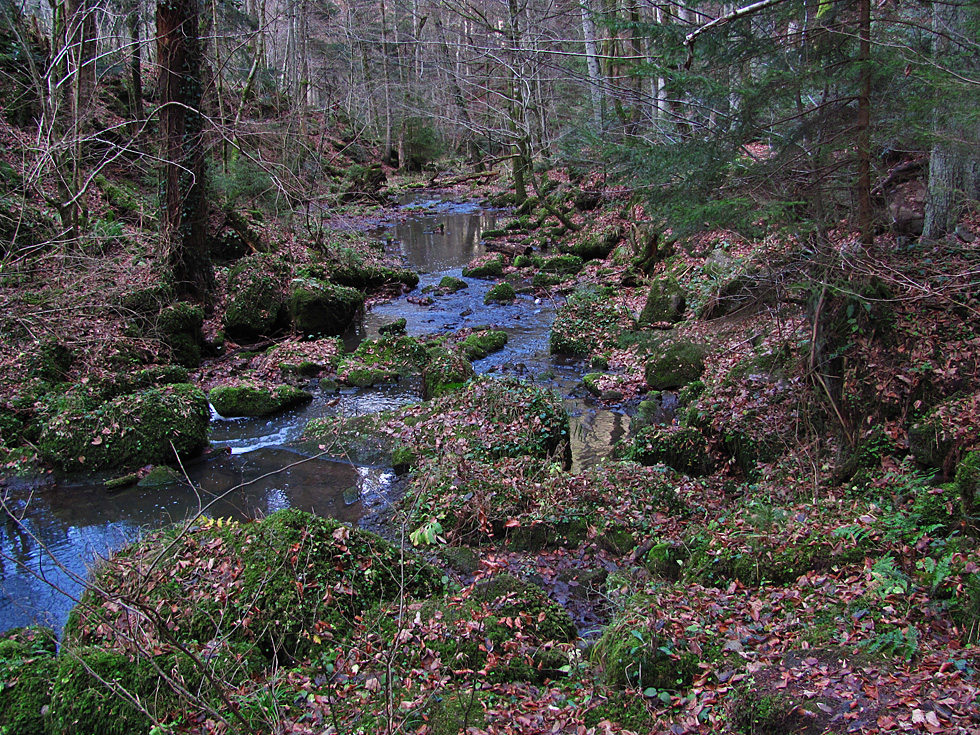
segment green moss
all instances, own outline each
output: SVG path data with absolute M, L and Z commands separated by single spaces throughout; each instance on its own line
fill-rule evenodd
M 468 335 L 460 344 L 467 358 L 472 361 L 482 359 L 492 353 L 501 349 L 507 344 L 508 338 L 507 333 L 501 330 L 485 330 Z
M 466 382 L 475 376 L 475 372 L 471 364 L 464 354 L 459 351 L 438 347 L 430 350 L 430 360 L 422 370 L 423 386 L 423 398 L 430 399 L 444 395 L 460 389 Z
M 378 340 L 366 340 L 359 345 L 355 352 L 345 358 L 338 367 L 338 376 L 351 385 L 365 387 L 379 383 L 392 381 L 411 375 L 419 375 L 430 360 L 428 349 L 415 337 L 382 335 Z
M 599 724 L 604 721 L 615 723 L 627 730 L 638 733 L 655 731 L 656 715 L 648 705 L 649 700 L 642 695 L 631 690 L 610 690 L 598 699 L 598 704 L 587 711 L 583 717 L 583 724 L 588 728 L 595 728 L 599 732 Z
M 131 467 L 174 461 L 174 448 L 180 457 L 190 456 L 206 446 L 210 412 L 206 397 L 200 390 L 190 384 L 177 384 L 147 390 L 114 398 L 93 410 L 67 408 L 50 419 L 41 432 L 38 447 L 43 458 L 62 470 L 92 470 Z
M 476 264 L 472 264 L 462 269 L 462 276 L 469 278 L 476 278 L 485 279 L 498 278 L 502 277 L 505 263 L 504 256 L 499 253 Z
M 589 260 L 606 258 L 614 249 L 625 233 L 620 225 L 608 225 L 591 232 L 579 233 L 575 239 L 563 242 L 560 246 L 562 252 L 573 254 L 584 260 Z
M 605 291 L 598 290 L 580 290 L 571 295 L 566 303 L 558 309 L 552 328 L 549 340 L 551 353 L 575 356 L 587 356 L 592 354 L 605 352 L 616 344 L 616 336 L 631 318 L 618 312 L 610 302 Z
M 565 280 L 565 276 L 558 274 L 552 274 L 541 272 L 537 272 L 532 279 L 532 288 L 545 290 L 561 284 Z
M 687 688 L 693 681 L 698 671 L 698 659 L 694 654 L 680 650 L 683 641 L 667 640 L 657 633 L 656 613 L 646 608 L 643 598 L 636 598 L 606 629 L 593 650 L 593 658 L 601 667 L 605 681 L 614 686 L 622 686 L 643 691 L 649 688 L 660 690 L 675 690 Z
M 403 335 L 406 333 L 407 321 L 405 318 L 399 318 L 393 322 L 382 325 L 378 328 L 379 335 Z
M 475 573 L 479 569 L 480 563 L 480 558 L 478 553 L 469 547 L 463 546 L 444 546 L 439 549 L 438 554 L 441 559 L 452 569 L 464 575 L 470 575 Z
M 796 707 L 784 695 L 777 693 L 763 693 L 742 688 L 735 692 L 731 710 L 731 718 L 733 729 L 743 735 L 780 735 L 805 729 L 806 721 L 797 711 Z
M 957 468 L 955 476 L 955 485 L 960 497 L 962 511 L 964 515 L 971 516 L 975 514 L 977 489 L 980 479 L 980 451 L 973 451 L 966 455 Z
M 645 380 L 651 390 L 667 390 L 681 387 L 700 378 L 704 371 L 704 358 L 707 351 L 705 346 L 686 340 L 678 340 L 671 342 L 651 356 L 645 368 Z
M 918 488 L 913 502 L 913 512 L 918 518 L 918 527 L 940 527 L 950 531 L 962 516 L 961 493 L 955 483 L 948 483 L 934 488 Z
M 50 731 L 70 735 L 134 735 L 146 733 L 152 725 L 152 720 L 127 700 L 117 689 L 122 689 L 152 706 L 152 696 L 156 674 L 145 660 L 132 661 L 124 654 L 97 648 L 82 648 L 63 654 L 59 659 L 59 666 L 52 695 L 49 716 Z
M 36 343 L 21 354 L 17 362 L 22 365 L 27 378 L 34 379 L 53 384 L 65 381 L 74 362 L 74 354 L 67 346 L 55 341 L 49 340 Z
M 308 401 L 312 400 L 312 394 L 288 385 L 281 385 L 271 389 L 252 385 L 238 385 L 234 386 L 219 386 L 212 389 L 209 394 L 209 400 L 219 414 L 226 417 L 259 416 L 266 416 Z
M 542 272 L 563 275 L 574 275 L 580 272 L 584 266 L 584 262 L 582 258 L 576 255 L 560 255 L 545 259 L 541 263 L 540 269 Z
M 633 461 L 649 466 L 662 463 L 685 474 L 696 477 L 709 474 L 715 469 L 715 462 L 710 453 L 707 440 L 697 429 L 686 427 L 647 426 L 640 429 L 635 436 L 616 447 L 616 456 L 622 459 Z
M 672 278 L 667 278 L 653 284 L 648 294 L 646 302 L 639 318 L 640 327 L 660 323 L 675 323 L 682 320 L 686 309 L 686 296 L 676 281 Z
M 285 285 L 290 273 L 290 267 L 282 258 L 268 254 L 255 254 L 242 259 L 230 272 L 228 283 L 228 303 L 224 319 L 225 331 L 234 339 L 251 339 L 275 333 L 282 323 L 285 313 Z
M 204 340 L 202 329 L 204 321 L 204 315 L 201 308 L 184 302 L 178 302 L 161 310 L 156 320 L 155 330 L 165 344 L 169 347 L 173 361 L 185 367 L 196 367 L 200 362 Z
M 178 485 L 186 482 L 183 476 L 171 467 L 164 465 L 160 465 L 155 467 L 144 477 L 137 483 L 139 487 L 148 488 L 157 488 Z
M 454 694 L 436 695 L 429 703 L 425 716 L 427 727 L 426 735 L 456 735 L 470 732 L 470 727 L 482 731 L 486 726 L 486 718 L 481 701 L 482 697 L 476 690 Z
M 125 316 L 147 317 L 158 313 L 165 307 L 171 304 L 175 298 L 175 294 L 172 284 L 165 279 L 161 279 L 161 281 L 149 287 L 132 289 L 124 292 L 119 299 L 119 306 Z
M 45 735 L 45 724 L 44 711 L 50 704 L 52 688 L 57 674 L 56 649 L 56 639 L 53 630 L 37 627 L 10 629 L 0 639 L 0 735 Z
M 487 680 L 491 682 L 524 681 L 537 683 L 561 675 L 560 669 L 568 660 L 550 644 L 571 642 L 578 635 L 567 612 L 547 597 L 540 589 L 509 574 L 498 574 L 489 581 L 475 586 L 467 597 L 450 600 L 434 600 L 426 604 L 418 614 L 422 620 L 430 619 L 448 627 L 451 632 L 458 625 L 465 626 L 466 633 L 444 636 L 428 643 L 452 672 L 460 672 L 484 669 L 488 663 L 488 648 L 496 653 L 496 663 L 487 670 Z M 474 628 L 474 621 L 481 621 L 481 626 Z
M 439 281 L 438 288 L 445 293 L 455 293 L 468 287 L 467 283 L 461 279 L 451 276 L 445 276 Z
M 604 377 L 604 373 L 587 373 L 582 379 L 583 384 L 590 393 L 596 396 L 601 395 L 602 391 L 598 384 L 598 380 Z
M 514 301 L 517 296 L 513 286 L 508 283 L 504 282 L 496 285 L 489 290 L 485 296 L 484 303 L 488 305 L 492 303 L 509 303 Z
M 126 181 L 119 179 L 109 181 L 105 176 L 99 175 L 94 179 L 110 206 L 123 218 L 138 219 L 142 214 L 145 201 L 137 189 Z
M 261 657 L 265 664 L 305 658 L 329 641 L 339 641 L 356 627 L 358 615 L 405 594 L 423 599 L 442 591 L 442 573 L 412 554 L 396 548 L 376 535 L 292 509 L 277 512 L 257 523 L 211 523 L 174 538 L 173 534 L 159 533 L 123 550 L 98 570 L 97 584 L 160 611 L 160 623 L 184 644 L 212 641 L 219 620 L 221 640 L 213 644 L 217 650 L 245 650 Z M 72 643 L 122 647 L 125 643 L 112 623 L 125 613 L 91 592 L 87 592 L 65 633 Z M 164 583 L 147 587 L 140 576 L 126 573 L 134 565 L 155 560 L 165 548 L 169 553 L 156 563 Z M 109 626 L 99 624 L 108 617 Z
M 342 335 L 364 303 L 364 295 L 355 289 L 309 278 L 293 279 L 290 287 L 289 310 L 295 329 L 304 335 Z
M 543 261 L 543 259 L 537 256 L 527 255 L 522 254 L 515 257 L 513 264 L 515 268 L 523 269 L 531 267 L 539 267 Z

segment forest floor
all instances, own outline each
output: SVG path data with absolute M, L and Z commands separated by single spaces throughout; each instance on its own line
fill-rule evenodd
M 566 643 L 535 639 L 531 619 L 485 606 L 481 616 L 459 621 L 409 600 L 394 638 L 365 615 L 349 638 L 319 656 L 242 683 L 234 701 L 258 702 L 259 731 L 306 733 L 597 733 L 980 732 L 980 568 L 973 494 L 980 403 L 979 250 L 957 239 L 910 247 L 885 234 L 868 250 L 846 228 L 819 239 L 784 229 L 753 237 L 717 230 L 674 240 L 626 192 L 553 174 L 553 203 L 580 229 L 571 232 L 540 206 L 522 214 L 495 240 L 509 253 L 532 248 L 523 263 L 507 253 L 500 280 L 527 280 L 528 272 L 542 273 L 535 295 L 565 300 L 554 328 L 589 369 L 596 399 L 636 415 L 634 430 L 608 465 L 571 474 L 555 456 L 537 462 L 495 458 L 454 465 L 446 453 L 421 459 L 407 493 L 439 492 L 439 519 L 406 515 L 405 533 L 429 530 L 417 545 L 456 583 L 455 599 L 462 606 L 482 582 L 506 572 L 537 584 L 571 613 L 581 636 Z M 114 379 L 122 356 L 153 363 L 167 355 L 153 336 L 133 336 L 116 304 L 134 288 L 153 285 L 157 270 L 145 220 L 113 217 L 106 189 L 91 206 L 102 231 L 81 249 L 59 248 L 4 262 L 0 307 L 0 404 L 23 413 L 24 367 L 31 348 L 53 339 L 77 356 L 60 381 L 75 387 Z M 259 228 L 294 264 L 310 261 L 310 235 L 360 230 L 398 216 L 390 210 L 350 205 L 311 227 L 273 218 Z M 268 367 L 237 342 L 221 338 L 226 293 L 221 290 L 203 332 L 225 354 L 206 358 L 194 378 L 203 388 Z M 617 232 L 604 257 L 580 262 L 581 271 L 549 278 L 551 254 L 604 240 Z M 463 456 L 481 441 L 457 430 L 487 421 L 481 404 L 462 404 L 441 436 Z M 448 637 L 471 642 L 485 654 L 483 668 L 464 670 L 438 655 L 435 642 Z M 225 732 L 232 721 L 202 710 L 172 717 L 174 732 Z M 4 447 L 5 470 L 17 471 L 38 461 L 31 439 Z M 692 376 L 657 387 L 657 367 L 665 361 L 699 368 Z M 517 682 L 498 674 L 515 661 L 537 662 L 537 674 Z M 423 419 L 406 411 L 385 429 L 407 434 Z M 459 469 L 456 479 L 434 489 L 429 480 L 441 465 Z M 488 619 L 512 630 L 506 645 L 490 639 Z M 654 404 L 671 409 L 667 422 L 643 424 Z M 540 429 L 530 413 L 510 420 L 530 436 Z M 536 529 L 548 537 L 535 548 L 518 533 Z M 560 652 L 562 666 L 542 667 L 542 652 Z M 0 149 L 25 144 L 3 128 Z M 484 197 L 500 192 L 460 188 L 458 196 Z M 573 205 L 583 191 L 595 201 Z

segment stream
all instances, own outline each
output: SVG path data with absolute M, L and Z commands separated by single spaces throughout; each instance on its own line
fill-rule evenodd
M 215 413 L 211 427 L 211 445 L 228 448 L 229 454 L 187 468 L 194 487 L 179 485 L 150 489 L 135 488 L 109 495 L 101 484 L 64 483 L 46 484 L 11 479 L 1 490 L 7 511 L 0 522 L 0 631 L 37 622 L 61 630 L 91 568 L 108 554 L 154 528 L 184 519 L 204 509 L 213 517 L 252 518 L 291 506 L 356 524 L 384 503 L 385 492 L 396 479 L 392 469 L 304 457 L 291 448 L 310 419 L 322 416 L 374 413 L 418 401 L 418 390 L 408 383 L 382 388 L 344 390 L 338 395 L 315 391 L 314 401 L 300 409 L 261 419 L 223 419 Z M 480 233 L 495 226 L 499 214 L 476 203 L 446 199 L 430 193 L 417 193 L 404 199 L 393 222 L 372 234 L 398 248 L 406 266 L 420 273 L 420 287 L 407 296 L 372 307 L 343 337 L 349 350 L 363 339 L 378 337 L 378 327 L 404 317 L 409 335 L 421 336 L 486 325 L 508 332 L 507 347 L 473 364 L 477 372 L 519 375 L 549 385 L 562 395 L 571 420 L 572 472 L 606 457 L 613 445 L 628 432 L 630 419 L 624 412 L 597 408 L 581 389 L 582 363 L 549 355 L 549 331 L 558 303 L 521 294 L 513 305 L 484 305 L 483 299 L 492 282 L 464 278 L 469 287 L 451 295 L 433 295 L 433 304 L 417 304 L 423 287 L 437 284 L 444 275 L 461 276 L 461 267 L 484 252 Z M 10 513 L 24 521 L 16 524 Z

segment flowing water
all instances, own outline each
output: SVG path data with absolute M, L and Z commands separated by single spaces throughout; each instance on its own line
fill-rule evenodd
M 418 387 L 408 383 L 380 389 L 346 390 L 332 396 L 316 391 L 314 400 L 304 408 L 269 418 L 227 420 L 215 415 L 211 430 L 211 445 L 228 450 L 219 457 L 187 468 L 189 483 L 150 489 L 135 488 L 108 495 L 102 485 L 18 483 L 12 480 L 2 491 L 6 509 L 0 524 L 0 630 L 39 621 L 59 629 L 82 588 L 85 576 L 98 560 L 152 528 L 188 518 L 202 511 L 214 517 L 251 518 L 290 506 L 355 523 L 380 504 L 395 476 L 390 468 L 361 466 L 305 457 L 290 448 L 311 418 L 329 415 L 357 415 L 391 409 L 418 400 Z M 629 418 L 622 412 L 596 409 L 589 399 L 579 397 L 582 365 L 549 355 L 548 334 L 558 303 L 521 295 L 513 305 L 484 305 L 483 298 L 490 282 L 465 278 L 469 287 L 452 295 L 433 295 L 432 304 L 420 300 L 422 289 L 448 275 L 459 277 L 462 266 L 485 251 L 479 235 L 496 224 L 497 213 L 472 202 L 453 201 L 421 193 L 402 203 L 394 224 L 373 234 L 398 248 L 406 265 L 420 273 L 420 286 L 411 295 L 372 307 L 344 338 L 348 348 L 378 333 L 378 327 L 400 318 L 406 319 L 408 334 L 419 336 L 487 325 L 508 332 L 508 346 L 473 365 L 480 372 L 516 374 L 531 378 L 549 375 L 547 382 L 564 396 L 570 414 L 573 472 L 600 460 L 629 429 Z

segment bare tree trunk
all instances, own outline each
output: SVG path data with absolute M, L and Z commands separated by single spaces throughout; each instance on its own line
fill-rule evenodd
M 580 8 L 589 82 L 589 89 L 592 107 L 593 122 L 597 132 L 602 130 L 602 118 L 604 101 L 603 88 L 603 77 L 599 62 L 598 46 L 596 40 L 596 29 L 589 0 L 581 0 Z
M 131 113 L 137 124 L 143 121 L 145 114 L 143 100 L 143 90 L 141 66 L 141 47 L 142 43 L 140 26 L 141 22 L 140 5 L 137 1 L 128 19 L 132 47 L 130 53 L 131 83 L 132 104 Z
M 860 79 L 859 86 L 857 132 L 858 166 L 858 216 L 861 242 L 866 247 L 873 245 L 874 237 L 871 195 L 870 156 L 870 111 L 871 79 L 871 0 L 860 0 L 859 13 L 859 51 Z
M 180 293 L 199 299 L 210 307 L 215 275 L 206 246 L 207 203 L 205 195 L 204 118 L 201 109 L 203 86 L 201 76 L 203 52 L 199 31 L 200 8 L 197 0 L 167 0 L 156 7 L 157 52 L 160 69 L 160 129 L 165 170 L 164 176 L 163 234 L 170 267 Z

